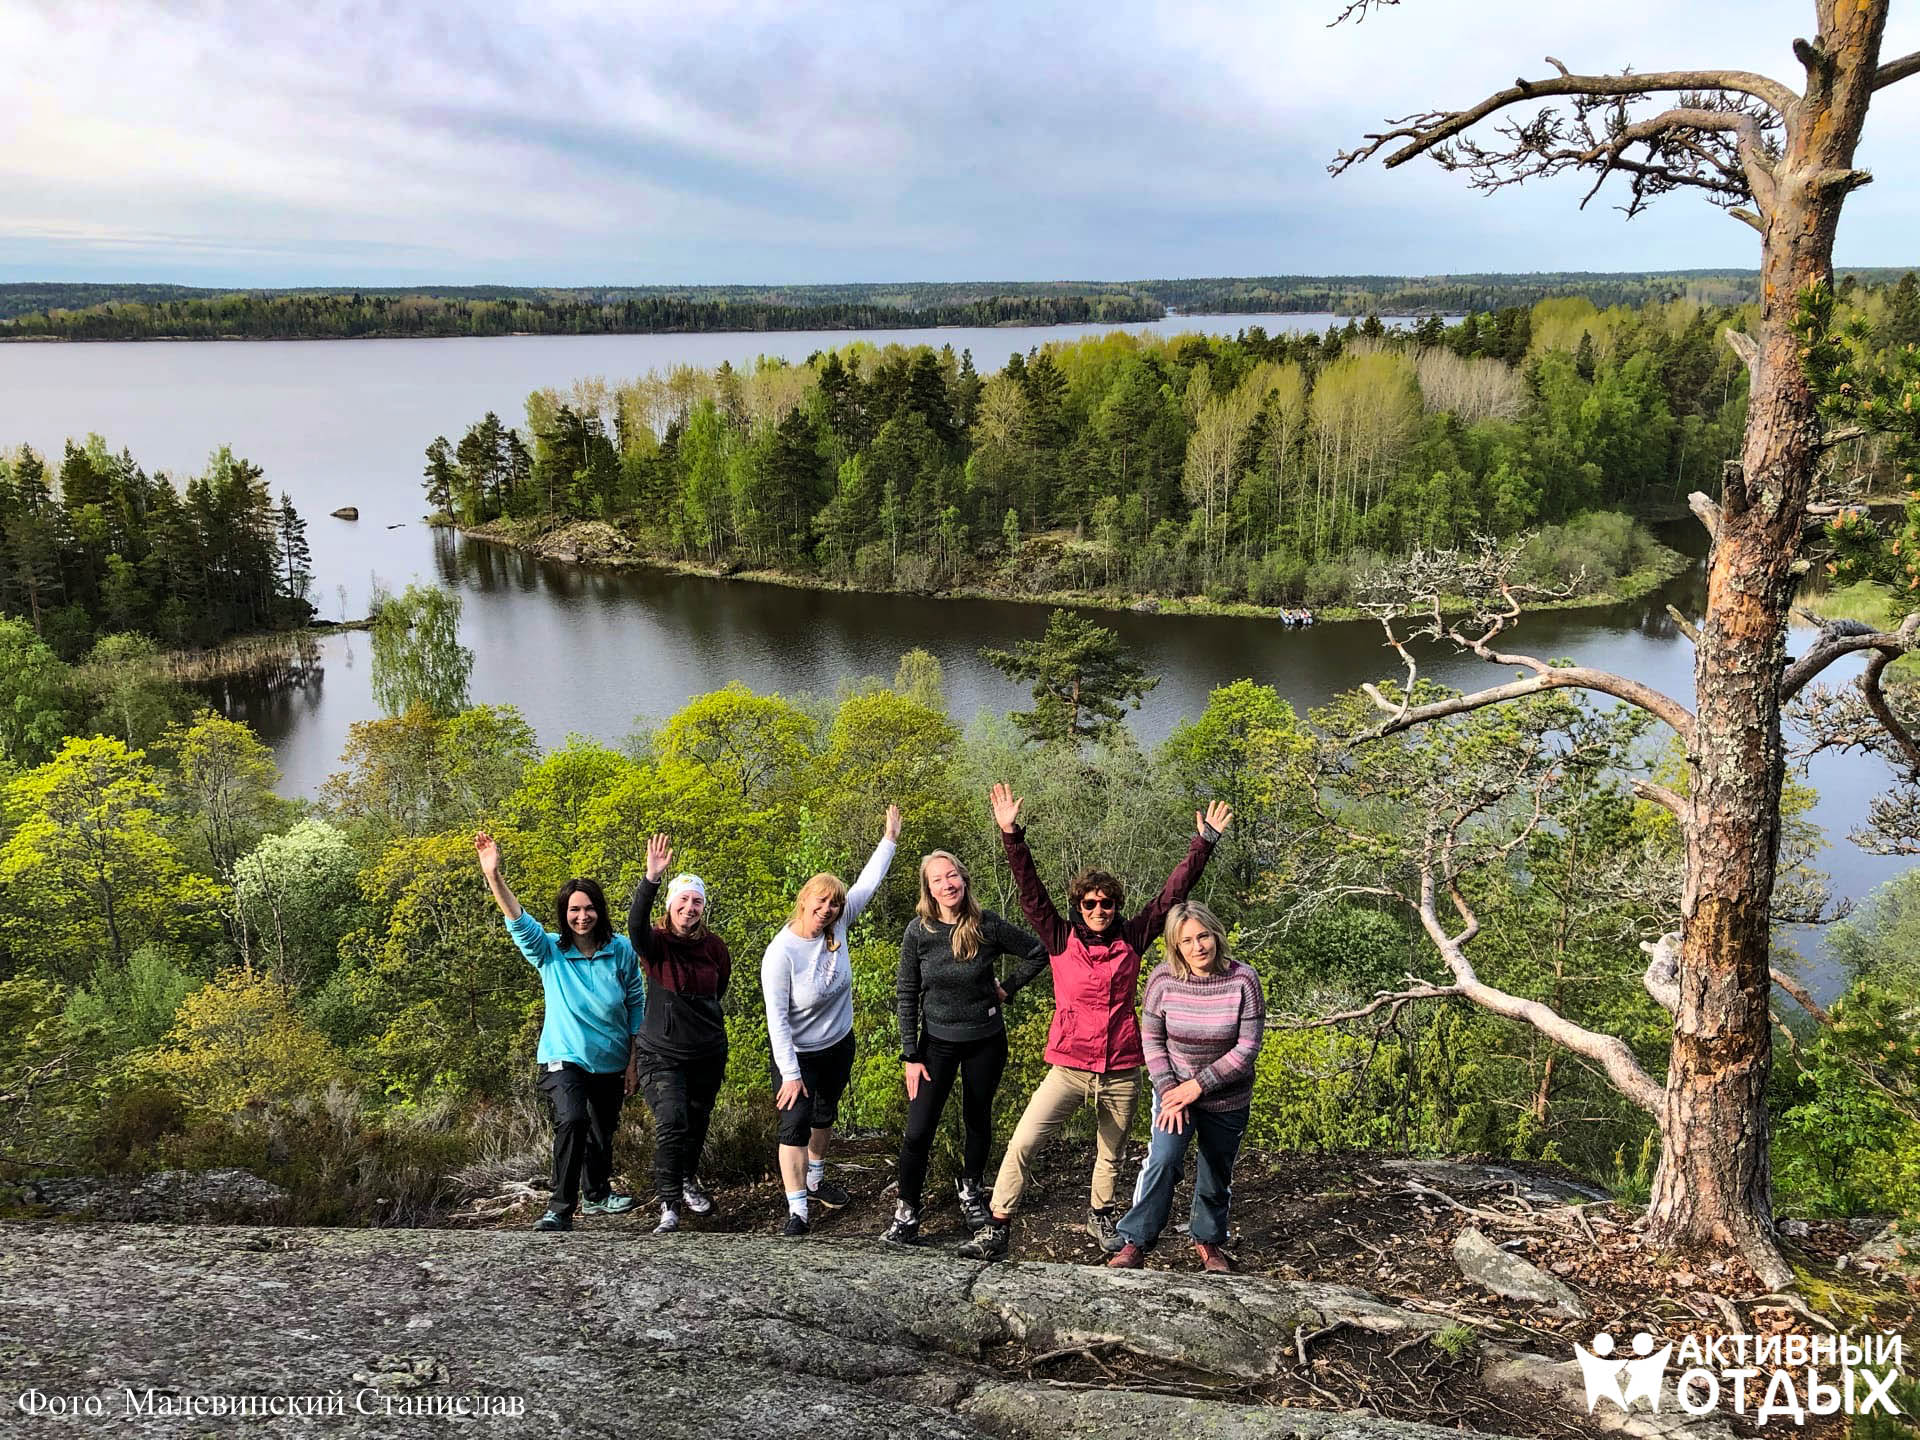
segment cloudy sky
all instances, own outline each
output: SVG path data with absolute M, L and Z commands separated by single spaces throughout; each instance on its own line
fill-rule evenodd
M 1582 214 L 1574 179 L 1484 199 L 1429 164 L 1327 177 L 1328 157 L 1388 115 L 1474 100 L 1556 55 L 1576 69 L 1739 66 L 1798 81 L 1789 42 L 1813 27 L 1808 0 L 1413 1 L 1356 25 L 1327 29 L 1336 0 L 1246 0 L 1246 4 L 804 3 L 577 4 L 574 0 L 348 3 L 4 0 L 0 36 L 9 74 L 0 104 L 0 279 L 127 279 L 207 284 L 412 283 L 763 283 L 1752 266 L 1753 232 L 1685 194 L 1630 223 L 1598 199 Z M 1846 264 L 1920 264 L 1920 76 L 1879 97 L 1862 152 L 1877 181 L 1849 201 L 1837 257 Z M 1920 5 L 1896 6 L 1885 53 L 1920 49 Z

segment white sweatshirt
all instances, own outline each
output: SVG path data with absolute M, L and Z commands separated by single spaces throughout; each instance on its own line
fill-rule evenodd
M 784 1082 L 801 1079 L 797 1053 L 828 1049 L 851 1032 L 854 1022 L 846 933 L 876 892 L 895 853 L 895 842 L 883 835 L 866 865 L 849 890 L 846 904 L 832 931 L 833 947 L 829 948 L 827 934 L 807 940 L 785 925 L 769 944 L 762 959 L 761 978 L 772 1051 Z

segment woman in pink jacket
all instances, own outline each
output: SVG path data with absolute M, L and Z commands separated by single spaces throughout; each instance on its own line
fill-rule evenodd
M 963 1258 L 999 1260 L 1008 1254 L 1010 1225 L 1041 1148 L 1088 1102 L 1097 1108 L 1097 1148 L 1090 1189 L 1089 1233 L 1108 1252 L 1120 1248 L 1114 1193 L 1120 1153 L 1142 1095 L 1144 1055 L 1135 1002 L 1143 956 L 1161 930 L 1169 910 L 1187 898 L 1232 816 L 1231 808 L 1217 800 L 1195 816 L 1196 833 L 1186 856 L 1151 903 L 1131 919 L 1120 920 L 1125 891 L 1117 877 L 1098 869 L 1085 869 L 1070 882 L 1068 917 L 1057 911 L 1038 873 L 1018 820 L 1022 803 L 1003 782 L 991 787 L 991 806 L 1027 920 L 1048 951 L 1056 1006 L 1045 1054 L 1051 1068 L 1029 1102 L 1006 1150 L 990 1202 L 991 1217 L 958 1252 Z

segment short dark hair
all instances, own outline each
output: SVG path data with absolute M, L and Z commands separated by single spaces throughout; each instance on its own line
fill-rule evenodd
M 1116 922 L 1125 904 L 1124 887 L 1119 879 L 1108 872 L 1097 868 L 1087 868 L 1075 875 L 1070 883 L 1069 892 L 1070 907 L 1075 916 L 1079 915 L 1082 901 L 1089 893 L 1103 892 L 1114 902 Z
M 568 902 L 575 893 L 584 893 L 594 905 L 597 917 L 592 936 L 596 949 L 605 947 L 612 939 L 613 931 L 607 903 L 602 887 L 594 879 L 577 877 L 568 880 L 560 887 L 555 903 L 560 947 L 564 949 L 574 945 L 574 934 L 567 920 Z

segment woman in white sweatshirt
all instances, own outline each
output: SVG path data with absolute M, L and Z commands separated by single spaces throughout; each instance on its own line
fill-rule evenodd
M 825 1179 L 825 1159 L 840 1100 L 850 1078 L 854 1055 L 852 981 L 846 933 L 876 892 L 893 857 L 901 823 L 899 807 L 889 805 L 882 838 L 851 888 L 829 873 L 816 874 L 801 888 L 790 920 L 767 946 L 761 970 L 779 1118 L 779 1162 L 789 1210 L 783 1234 L 795 1238 L 808 1234 L 811 1201 L 833 1209 L 849 1203 L 846 1189 Z

